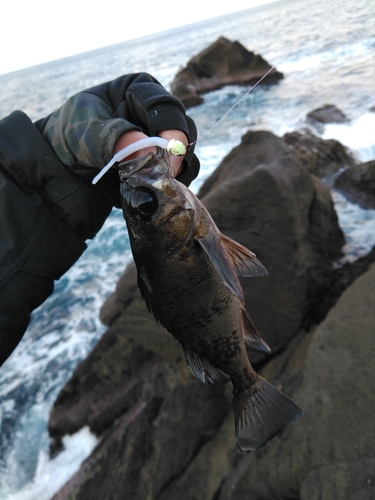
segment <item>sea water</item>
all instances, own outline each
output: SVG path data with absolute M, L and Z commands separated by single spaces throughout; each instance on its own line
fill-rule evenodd
M 373 62 L 375 53 L 374 18 L 374 4 L 365 0 L 342 0 L 313 30 L 309 30 L 331 5 L 324 0 L 282 0 L 272 4 L 124 43 L 0 76 L 0 119 L 15 109 L 22 109 L 34 120 L 47 115 L 59 106 L 71 95 L 83 89 L 131 72 L 148 71 L 168 88 L 176 72 L 194 55 L 221 36 L 240 41 L 243 45 L 261 55 L 284 74 L 284 79 L 272 86 L 258 86 L 208 135 L 197 144 L 197 153 L 201 161 L 201 174 L 191 187 L 196 192 L 205 178 L 212 173 L 226 154 L 239 143 L 246 130 L 269 130 L 279 135 L 305 127 L 305 113 L 325 104 L 336 104 L 351 120 L 345 124 L 329 125 L 320 133 L 325 138 L 336 138 L 349 147 L 360 162 L 375 159 L 375 114 L 369 110 L 375 105 L 375 80 L 373 76 Z M 49 459 L 47 425 L 49 411 L 58 393 L 77 365 L 95 345 L 105 330 L 98 317 L 99 310 L 103 302 L 114 289 L 117 281 L 131 257 L 126 229 L 120 210 L 114 210 L 102 229 L 81 258 L 56 284 L 54 294 L 33 314 L 30 326 L 19 346 L 0 370 L 0 500 L 48 500 L 72 475 L 98 442 L 87 428 L 64 440 L 65 450 L 53 460 Z M 349 202 L 338 193 L 332 192 L 340 223 L 346 235 L 345 259 L 352 261 L 369 252 L 375 242 L 375 210 L 364 210 Z M 200 136 L 210 129 L 248 90 L 238 86 L 231 86 L 206 94 L 204 104 L 188 110 L 197 125 Z

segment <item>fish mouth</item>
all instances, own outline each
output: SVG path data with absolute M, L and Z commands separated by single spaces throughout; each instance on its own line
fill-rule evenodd
M 157 147 L 156 153 L 150 152 L 143 156 L 132 160 L 129 160 L 119 165 L 119 171 L 120 181 L 127 182 L 131 178 L 137 178 L 142 179 L 143 182 L 151 182 L 161 178 L 172 178 L 172 170 L 167 153 L 164 149 Z

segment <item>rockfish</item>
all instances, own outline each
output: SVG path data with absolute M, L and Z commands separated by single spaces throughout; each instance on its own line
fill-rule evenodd
M 225 383 L 230 381 L 233 387 L 233 404 L 235 432 L 238 447 L 243 452 L 254 451 L 302 416 L 303 411 L 296 403 L 256 373 L 249 362 L 245 345 L 255 349 L 270 351 L 265 341 L 261 338 L 244 306 L 243 291 L 237 276 L 262 276 L 268 273 L 251 251 L 221 233 L 203 205 L 191 191 L 172 176 L 168 158 L 162 149 L 157 154 L 151 153 L 140 159 L 127 162 L 120 170 L 122 206 L 128 230 L 134 260 L 137 268 L 139 288 L 149 310 L 160 324 L 166 328 L 181 345 L 187 362 L 194 376 L 203 383 L 208 385 Z

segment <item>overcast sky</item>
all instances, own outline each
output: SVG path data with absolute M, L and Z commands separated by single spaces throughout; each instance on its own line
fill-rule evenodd
M 104 1 L 72 0 L 55 1 L 47 0 L 3 0 L 0 11 L 1 17 L 0 42 L 0 74 L 113 44 L 180 26 L 223 15 L 227 13 L 247 9 L 273 0 L 233 0 L 222 2 L 215 2 L 200 0 L 181 1 L 163 0 L 108 0 Z

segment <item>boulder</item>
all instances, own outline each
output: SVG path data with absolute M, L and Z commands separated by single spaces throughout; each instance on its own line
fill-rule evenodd
M 49 429 L 56 451 L 64 435 L 73 433 L 87 425 L 100 439 L 99 444 L 66 485 L 54 496 L 54 500 L 119 500 L 125 498 L 172 500 L 206 499 L 211 500 L 278 498 L 293 498 L 335 489 L 344 470 L 351 479 L 370 456 L 372 423 L 366 421 L 373 412 L 373 382 L 368 373 L 374 342 L 368 330 L 375 320 L 368 315 L 372 305 L 375 268 L 353 283 L 333 307 L 341 291 L 335 286 L 335 296 L 323 302 L 337 276 L 331 265 L 339 256 L 343 240 L 328 188 L 304 168 L 283 140 L 268 132 L 249 132 L 203 185 L 199 195 L 222 231 L 255 251 L 270 273 L 269 278 L 246 278 L 242 280 L 247 307 L 262 335 L 275 351 L 272 359 L 251 356 L 256 365 L 263 364 L 262 374 L 305 408 L 305 417 L 255 453 L 244 456 L 237 451 L 234 434 L 230 386 L 206 387 L 193 378 L 187 366 L 180 346 L 149 314 L 139 292 L 134 264 L 130 264 L 119 281 L 115 291 L 102 307 L 101 319 L 109 328 L 90 354 L 76 369 L 56 400 L 50 414 Z M 320 318 L 333 306 L 321 327 L 304 332 L 315 320 L 320 305 Z M 355 278 L 347 273 L 340 281 L 348 283 Z M 346 478 L 339 491 L 349 491 Z M 364 400 L 366 404 L 358 418 L 358 409 Z M 363 485 L 364 471 L 356 483 Z
M 348 168 L 335 179 L 334 187 L 344 195 L 348 199 L 352 202 L 357 204 L 366 209 L 375 209 L 375 160 L 371 161 L 354 166 Z
M 330 104 L 326 104 L 321 107 L 317 108 L 306 115 L 306 122 L 319 130 L 323 129 L 322 125 L 329 123 L 344 123 L 349 121 L 345 114 L 339 109 L 334 105 Z
M 224 37 L 220 37 L 218 40 L 189 60 L 186 66 L 179 71 L 171 83 L 171 92 L 182 101 L 186 108 L 199 104 L 203 101 L 202 94 L 218 89 L 226 85 L 249 85 L 254 84 L 270 70 L 262 82 L 264 85 L 274 83 L 282 79 L 283 75 L 266 62 L 261 56 L 249 51 L 237 41 L 232 42 Z
M 254 454 L 246 456 L 228 475 L 222 485 L 218 500 L 249 499 L 253 500 L 294 498 L 304 500 L 328 499 L 365 500 L 375 497 L 374 467 L 375 463 L 375 388 L 374 365 L 375 347 L 374 324 L 375 298 L 375 263 L 369 270 L 352 284 L 342 295 L 325 320 L 315 331 L 304 337 L 297 348 L 290 349 L 266 368 L 265 375 L 270 376 L 269 369 L 275 369 L 275 363 L 283 367 L 284 374 L 289 372 L 294 380 L 293 398 L 301 404 L 305 411 L 304 417 L 282 435 Z
M 139 292 L 134 288 L 135 282 L 131 264 L 126 276 L 129 289 L 123 282 L 117 290 L 117 305 L 121 311 L 121 315 L 112 317 L 110 329 L 106 332 L 90 354 L 76 369 L 72 377 L 60 393 L 52 409 L 49 422 L 49 434 L 58 443 L 63 435 L 73 433 L 85 426 L 101 438 L 98 445 L 76 474 L 53 498 L 59 500 L 70 498 L 96 500 L 132 498 L 137 499 L 156 498 L 172 479 L 181 475 L 201 447 L 212 438 L 228 413 L 232 412 L 227 386 L 207 387 L 195 380 L 186 365 L 181 348 L 170 334 L 156 324 L 153 318 L 148 312 Z M 235 450 L 234 428 L 232 423 L 232 449 Z
M 332 264 L 340 255 L 344 241 L 328 187 L 304 168 L 282 139 L 269 132 L 258 131 L 246 133 L 238 147 L 234 148 L 202 186 L 199 196 L 222 232 L 255 252 L 270 274 L 267 278 L 242 279 L 247 308 L 262 336 L 274 351 L 280 350 L 300 329 L 311 321 L 311 315 L 321 296 L 331 285 L 333 274 Z
M 344 168 L 355 165 L 355 161 L 348 149 L 339 142 L 333 139 L 327 140 L 322 139 L 313 134 L 307 129 L 304 130 L 287 133 L 282 137 L 286 143 L 297 156 L 301 164 L 312 174 L 321 178 L 329 176 Z

